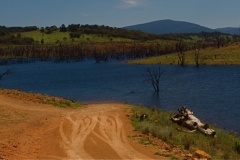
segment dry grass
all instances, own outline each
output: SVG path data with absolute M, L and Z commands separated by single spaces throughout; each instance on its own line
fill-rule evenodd
M 18 90 L 0 89 L 0 94 L 5 95 L 9 96 L 7 97 L 12 97 L 17 99 L 30 101 L 32 102 L 44 104 L 48 104 L 59 107 L 64 108 L 68 108 L 79 107 L 81 106 L 80 102 L 78 102 L 68 99 L 62 98 L 46 95 L 41 94 L 37 93 L 33 93 L 25 92 Z
M 240 63 L 240 44 L 236 43 L 230 45 L 218 48 L 214 47 L 212 47 L 204 49 L 199 50 L 199 61 L 200 65 L 239 65 Z M 178 57 L 177 53 L 173 53 L 171 54 L 154 57 L 139 59 L 129 61 L 129 63 L 134 64 L 168 64 L 177 65 L 178 63 Z M 189 51 L 185 52 L 185 64 L 188 65 L 194 65 L 196 64 L 195 60 L 195 56 L 196 50 L 191 50 L 193 51 Z

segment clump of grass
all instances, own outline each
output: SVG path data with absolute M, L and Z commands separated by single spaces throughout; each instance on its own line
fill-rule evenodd
M 155 155 L 157 155 L 165 157 L 171 158 L 171 160 L 178 160 L 178 158 L 170 154 L 162 154 L 158 152 L 156 152 Z
M 230 156 L 228 152 L 225 152 L 223 155 L 223 159 L 225 160 L 230 159 Z
M 81 105 L 81 103 L 70 99 L 56 97 L 42 94 L 32 93 L 28 92 L 24 92 L 20 90 L 14 90 L 4 89 L 0 89 L 0 93 L 5 95 L 19 99 L 33 102 L 37 103 L 48 104 L 59 107 L 64 108 L 71 108 L 80 107 Z
M 237 140 L 235 143 L 235 149 L 238 154 L 240 154 L 240 144 Z
M 151 109 L 152 112 L 155 112 L 156 110 L 156 106 L 152 106 Z
M 75 101 L 67 99 L 57 99 L 53 97 L 54 98 L 49 97 L 51 98 L 46 98 L 46 101 L 43 103 L 48 104 L 49 104 L 59 107 L 64 108 L 68 108 L 68 107 L 72 108 L 81 106 L 80 102 Z
M 140 127 L 141 128 L 141 132 L 144 134 L 149 134 L 150 132 L 150 124 L 143 122 Z
M 182 137 L 182 143 L 184 147 L 184 149 L 185 149 L 189 150 L 191 145 L 192 145 L 194 141 L 192 137 L 190 136 L 184 135 L 186 136 Z
M 170 141 L 172 139 L 172 135 L 173 133 L 172 129 L 167 126 L 163 126 L 165 127 L 159 127 L 158 131 L 157 132 L 157 137 L 165 142 Z
M 154 143 L 152 143 L 154 142 L 149 139 L 143 138 L 141 138 L 139 142 L 140 144 L 147 145 L 157 145 Z

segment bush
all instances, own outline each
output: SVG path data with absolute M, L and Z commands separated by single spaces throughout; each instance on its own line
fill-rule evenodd
M 150 132 L 150 125 L 146 123 L 142 122 L 141 126 L 140 129 L 141 127 L 141 132 L 144 134 L 149 134 Z
M 172 137 L 172 129 L 166 126 L 167 127 L 159 127 L 158 131 L 157 132 L 157 137 L 162 140 L 166 142 L 167 141 L 169 141 Z
M 80 33 L 71 33 L 69 34 L 70 38 L 80 38 Z
M 194 140 L 189 136 L 184 135 L 186 136 L 182 137 L 182 143 L 184 147 L 184 149 L 185 149 L 189 150 L 191 145 L 193 144 Z
M 235 142 L 235 149 L 238 154 L 240 154 L 240 143 L 239 142 Z

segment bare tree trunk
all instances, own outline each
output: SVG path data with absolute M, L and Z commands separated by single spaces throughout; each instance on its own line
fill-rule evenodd
M 182 41 L 183 40 L 179 41 L 176 45 L 175 48 L 177 52 L 179 60 L 178 59 L 178 64 L 182 65 L 181 66 L 185 65 L 185 55 L 183 51 L 184 51 L 184 45 Z
M 216 40 L 217 44 L 217 47 L 220 48 L 221 39 L 221 35 L 217 33 L 214 35 L 214 36 Z
M 159 89 L 159 84 L 161 76 L 164 72 L 163 70 L 162 72 L 160 67 L 157 69 L 151 68 L 147 68 L 146 70 L 147 74 L 148 72 L 149 78 L 145 80 L 146 82 L 150 83 L 153 87 L 155 91 L 155 92 L 159 92 L 160 88 Z
M 13 73 L 13 69 L 11 68 L 12 69 L 7 69 L 5 72 L 0 75 L 0 81 L 4 75 L 7 75 Z
M 199 50 L 197 48 L 195 52 L 195 58 L 194 56 L 195 60 L 196 66 L 199 67 Z

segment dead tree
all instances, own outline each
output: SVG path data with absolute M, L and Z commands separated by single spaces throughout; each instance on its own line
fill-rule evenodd
M 199 67 L 199 50 L 197 49 L 196 48 L 194 58 L 196 66 Z
M 186 65 L 185 64 L 185 56 L 184 49 L 184 45 L 182 40 L 181 39 L 178 43 L 177 42 L 175 47 L 178 57 L 178 64 L 180 64 L 182 66 Z
M 199 49 L 196 49 L 195 51 L 194 58 L 196 66 L 199 67 L 200 63 L 201 63 L 207 58 L 204 56 L 200 56 L 200 52 Z
M 220 33 L 216 33 L 215 35 L 214 33 L 214 38 L 216 39 L 217 47 L 220 48 L 221 41 L 221 37 Z
M 7 69 L 5 72 L 0 75 L 0 80 L 1 80 L 3 76 L 13 73 L 13 69 L 11 68 L 12 69 Z
M 186 108 L 187 107 L 181 107 L 183 108 L 179 108 L 178 111 L 179 113 L 169 119 L 176 123 L 189 129 L 190 130 L 194 131 L 197 130 L 203 133 L 204 134 L 208 135 L 215 136 L 216 132 L 215 130 L 209 128 L 209 125 L 207 123 L 203 124 L 198 118 L 194 116 L 193 111 Z
M 155 92 L 159 92 L 159 84 L 161 76 L 164 72 L 163 70 L 162 72 L 160 66 L 158 69 L 154 68 L 147 68 L 146 71 L 148 74 L 149 78 L 144 81 L 150 83 L 153 87 L 155 91 Z

